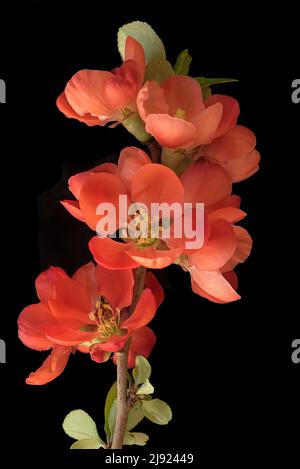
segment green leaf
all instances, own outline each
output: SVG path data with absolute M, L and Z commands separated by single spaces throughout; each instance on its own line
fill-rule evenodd
M 107 439 L 108 443 L 111 439 L 112 434 L 111 436 L 108 420 L 109 414 L 112 406 L 117 396 L 117 382 L 114 382 L 109 391 L 106 398 L 104 411 L 105 421 L 104 429 L 106 434 Z
M 147 359 L 141 355 L 138 355 L 135 360 L 135 367 L 133 370 L 133 376 L 136 386 L 145 382 L 150 378 L 151 372 L 151 366 Z
M 117 408 L 117 399 L 115 399 L 112 404 L 109 412 L 107 422 L 108 420 L 108 427 L 110 432 L 110 436 L 113 436 L 114 431 L 115 427 L 116 418 Z
M 239 81 L 237 79 L 225 78 L 212 78 L 198 77 L 193 78 L 199 83 L 202 89 L 203 98 L 204 100 L 208 98 L 212 94 L 211 89 L 211 85 L 226 83 L 235 82 Z
M 123 444 L 126 445 L 134 445 L 145 446 L 148 440 L 149 440 L 149 436 L 144 433 L 136 432 L 134 433 L 126 432 L 124 438 Z
M 159 59 L 166 59 L 166 55 L 165 51 L 164 46 L 161 40 L 149 24 L 139 21 L 135 21 L 121 27 L 118 32 L 118 48 L 121 56 L 124 61 L 125 55 L 125 46 L 127 37 L 130 36 L 132 37 L 142 45 L 145 53 L 146 63 L 147 64 L 154 60 Z
M 184 49 L 178 56 L 174 67 L 175 73 L 177 75 L 188 75 L 192 58 L 189 54 L 188 49 Z
M 202 88 L 202 94 L 203 100 L 205 100 L 209 98 L 212 94 L 212 92 L 211 87 L 207 86 L 207 87 Z
M 140 401 L 136 401 L 138 402 L 129 410 L 126 431 L 130 432 L 144 417 L 144 414 L 141 403 Z M 109 415 L 108 418 L 108 425 L 110 433 L 111 437 L 112 436 L 114 432 L 116 419 L 117 409 L 117 400 L 116 398 L 110 409 Z
M 153 80 L 159 83 L 174 75 L 174 71 L 171 65 L 167 60 L 163 59 L 152 60 L 147 66 L 146 69 L 145 77 L 145 81 L 149 80 Z
M 172 418 L 172 413 L 171 409 L 168 404 L 163 401 L 159 399 L 155 399 L 148 401 L 143 401 L 142 406 L 145 416 L 152 422 L 160 425 L 164 425 L 168 423 Z
M 142 421 L 144 417 L 144 413 L 142 407 L 141 401 L 137 401 L 135 405 L 129 410 L 128 419 L 126 429 L 129 432 L 135 427 Z
M 150 382 L 148 381 L 150 380 L 146 380 L 139 388 L 136 394 L 138 395 L 142 394 L 149 395 L 147 394 L 152 394 L 154 392 L 154 388 Z
M 225 78 L 212 78 L 198 77 L 193 78 L 199 83 L 202 89 L 202 91 L 203 99 L 206 100 L 212 94 L 211 87 L 212 85 L 226 83 L 235 82 L 239 81 L 237 79 Z
M 70 412 L 65 418 L 63 424 L 63 428 L 66 434 L 73 438 L 78 440 L 89 439 L 95 439 L 101 441 L 97 431 L 96 425 L 92 418 L 84 411 L 80 409 Z
M 201 87 L 206 87 L 217 84 L 227 83 L 234 82 L 238 82 L 238 80 L 237 79 L 227 78 L 212 78 L 198 77 L 193 78 L 199 83 Z
M 72 444 L 73 445 L 69 448 L 72 449 L 93 449 L 106 448 L 106 445 L 101 440 L 93 439 L 81 439 L 83 440 L 79 440 Z

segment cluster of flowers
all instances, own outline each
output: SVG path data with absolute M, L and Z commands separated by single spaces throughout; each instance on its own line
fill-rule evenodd
M 147 269 L 162 269 L 174 263 L 190 274 L 192 291 L 211 301 L 219 303 L 228 303 L 239 299 L 235 267 L 249 256 L 252 244 L 251 237 L 245 229 L 237 225 L 247 214 L 240 209 L 241 199 L 232 193 L 232 185 L 249 177 L 257 171 L 260 155 L 255 149 L 256 139 L 252 131 L 238 124 L 239 104 L 235 99 L 217 93 L 204 98 L 200 84 L 192 77 L 175 73 L 165 58 L 150 62 L 143 44 L 132 34 L 125 38 L 122 65 L 112 71 L 81 70 L 74 75 L 57 101 L 57 106 L 67 117 L 74 118 L 90 126 L 110 124 L 111 128 L 121 124 L 143 143 L 156 144 L 161 157 L 155 159 L 141 148 L 129 147 L 122 150 L 117 164 L 104 163 L 88 171 L 71 176 L 68 186 L 75 199 L 61 202 L 69 213 L 90 227 L 97 235 L 91 237 L 89 247 L 95 261 L 81 267 L 71 278 L 60 268 L 52 267 L 39 275 L 36 281 L 36 289 L 40 302 L 26 307 L 19 317 L 19 336 L 25 345 L 36 350 L 53 349 L 41 368 L 27 378 L 28 384 L 44 384 L 54 379 L 64 370 L 70 354 L 76 350 L 89 354 L 94 361 L 103 362 L 120 351 L 130 336 L 129 367 L 133 367 L 136 355 L 148 357 L 155 343 L 155 335 L 147 325 L 154 316 L 164 296 L 162 289 L 152 272 L 147 271 L 144 289 L 133 311 L 129 308 L 132 301 L 134 282 L 134 270 L 141 266 Z M 119 195 L 126 195 L 129 201 L 141 203 L 148 207 L 154 202 L 171 204 L 204 203 L 204 244 L 198 249 L 187 248 L 184 237 L 179 239 L 171 235 L 168 239 L 146 237 L 117 239 L 106 236 L 96 228 L 100 218 L 97 208 L 101 202 L 110 202 L 118 209 Z M 158 73 L 152 73 L 156 62 Z

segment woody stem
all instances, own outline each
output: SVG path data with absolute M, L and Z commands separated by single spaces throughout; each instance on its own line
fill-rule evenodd
M 130 338 L 126 343 L 122 350 L 117 353 L 117 411 L 115 428 L 111 448 L 114 449 L 122 449 L 128 416 L 127 380 L 128 364 L 128 354 L 130 346 Z M 144 267 L 140 267 L 135 270 L 135 280 L 133 297 L 129 313 L 132 314 L 144 288 L 146 270 Z
M 162 151 L 161 147 L 155 139 L 152 139 L 145 144 L 147 145 L 150 155 L 151 159 L 153 163 L 160 163 L 161 161 L 161 151 Z

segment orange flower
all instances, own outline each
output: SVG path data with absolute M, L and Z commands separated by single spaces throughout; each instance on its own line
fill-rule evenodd
M 239 110 L 239 106 L 236 100 L 226 96 L 218 95 L 218 99 L 213 102 L 204 103 L 200 86 L 193 78 L 186 76 L 174 76 L 159 84 L 153 81 L 148 81 L 139 92 L 137 99 L 137 106 L 141 117 L 145 122 L 147 131 L 165 148 L 192 150 L 199 146 L 210 143 L 215 136 L 220 136 L 235 125 Z
M 261 155 L 255 150 L 256 140 L 255 135 L 249 129 L 236 124 L 239 113 L 239 104 L 234 98 L 217 94 L 211 96 L 203 103 L 201 87 L 192 77 L 174 76 L 160 84 L 150 81 L 145 84 L 140 91 L 137 98 L 137 104 L 139 112 L 146 125 L 146 131 L 156 138 L 159 143 L 169 151 L 169 162 L 168 166 L 173 167 L 172 160 L 176 161 L 176 155 L 173 151 L 181 152 L 184 157 L 191 157 L 195 161 L 208 161 L 222 165 L 231 177 L 232 182 L 237 182 L 249 177 L 257 171 Z
M 256 138 L 253 132 L 249 129 L 240 125 L 236 125 L 225 133 L 217 138 L 211 143 L 202 147 L 199 151 L 197 155 L 199 161 L 203 160 L 217 163 L 223 166 L 231 177 L 232 182 L 238 182 L 247 178 L 259 170 L 260 153 L 255 149 L 256 143 Z
M 103 353 L 101 362 L 108 358 L 111 352 L 116 352 L 121 349 L 130 336 L 132 341 L 130 352 L 130 365 L 133 365 L 136 354 L 142 354 L 147 357 L 155 344 L 155 335 L 146 325 L 153 317 L 163 298 L 162 289 L 153 275 L 148 273 L 146 286 L 140 298 L 132 315 L 128 317 L 127 307 L 131 304 L 134 284 L 132 271 L 109 271 L 99 266 L 95 267 L 92 262 L 79 268 L 71 279 L 61 268 L 52 267 L 38 276 L 36 283 L 36 287 L 40 302 L 27 307 L 22 311 L 18 320 L 19 337 L 26 346 L 39 351 L 52 349 L 51 353 L 40 368 L 26 379 L 27 384 L 44 384 L 54 379 L 62 373 L 67 363 L 70 353 L 77 348 L 83 352 L 89 352 L 94 360 L 94 352 L 93 347 L 96 343 Z M 96 361 L 100 361 L 98 355 Z
M 118 208 L 120 195 L 126 195 L 129 203 L 142 203 L 149 207 L 153 202 L 170 204 L 177 203 L 182 207 L 184 201 L 192 203 L 199 202 L 206 204 L 212 204 L 219 201 L 231 192 L 231 182 L 225 170 L 216 164 L 204 163 L 197 164 L 199 171 L 196 171 L 197 177 L 188 180 L 184 177 L 180 178 L 171 170 L 163 165 L 153 164 L 146 153 L 139 149 L 130 146 L 121 152 L 118 165 L 101 165 L 88 172 L 78 174 L 69 179 L 69 187 L 78 201 L 63 201 L 62 203 L 72 215 L 88 224 L 90 228 L 96 231 L 101 216 L 96 214 L 98 205 L 103 202 L 112 204 L 116 209 L 116 220 L 119 220 Z M 170 238 L 148 237 L 134 238 L 125 238 L 123 243 L 108 237 L 102 237 L 102 233 L 92 239 L 89 244 L 90 249 L 97 263 L 109 269 L 123 269 L 134 268 L 140 265 L 150 268 L 163 268 L 177 260 L 185 248 L 185 237 L 173 239 L 172 228 Z M 123 227 L 116 224 L 116 229 Z M 170 219 L 171 227 L 174 220 Z M 182 213 L 184 218 L 184 207 Z
M 109 122 L 121 122 L 132 113 L 136 111 L 136 100 L 137 94 L 143 83 L 145 70 L 145 59 L 143 47 L 135 40 L 131 36 L 126 39 L 125 60 L 121 67 L 115 69 L 111 72 L 94 70 L 81 70 L 74 75 L 68 83 L 63 93 L 57 98 L 57 105 L 60 111 L 70 118 L 74 118 L 91 126 L 96 125 L 102 126 Z
M 240 299 L 240 296 L 236 293 L 237 283 L 237 277 L 233 270 L 238 264 L 244 262 L 250 254 L 252 243 L 250 235 L 244 228 L 233 225 L 237 222 L 243 219 L 247 214 L 240 209 L 240 198 L 234 195 L 230 195 L 215 203 L 205 205 L 208 225 L 204 246 L 195 252 L 185 252 L 181 257 L 179 263 L 183 269 L 191 273 L 192 288 L 194 292 L 214 302 L 221 303 L 226 303 Z M 183 176 L 187 185 L 192 183 L 193 179 L 198 178 L 201 174 L 200 168 L 198 163 L 186 171 Z

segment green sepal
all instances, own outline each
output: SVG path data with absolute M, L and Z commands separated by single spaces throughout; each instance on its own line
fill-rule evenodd
M 188 49 L 186 49 L 181 52 L 180 52 L 178 56 L 175 64 L 174 69 L 176 75 L 188 75 L 189 73 L 190 65 L 192 61 L 192 58 L 188 52 Z

